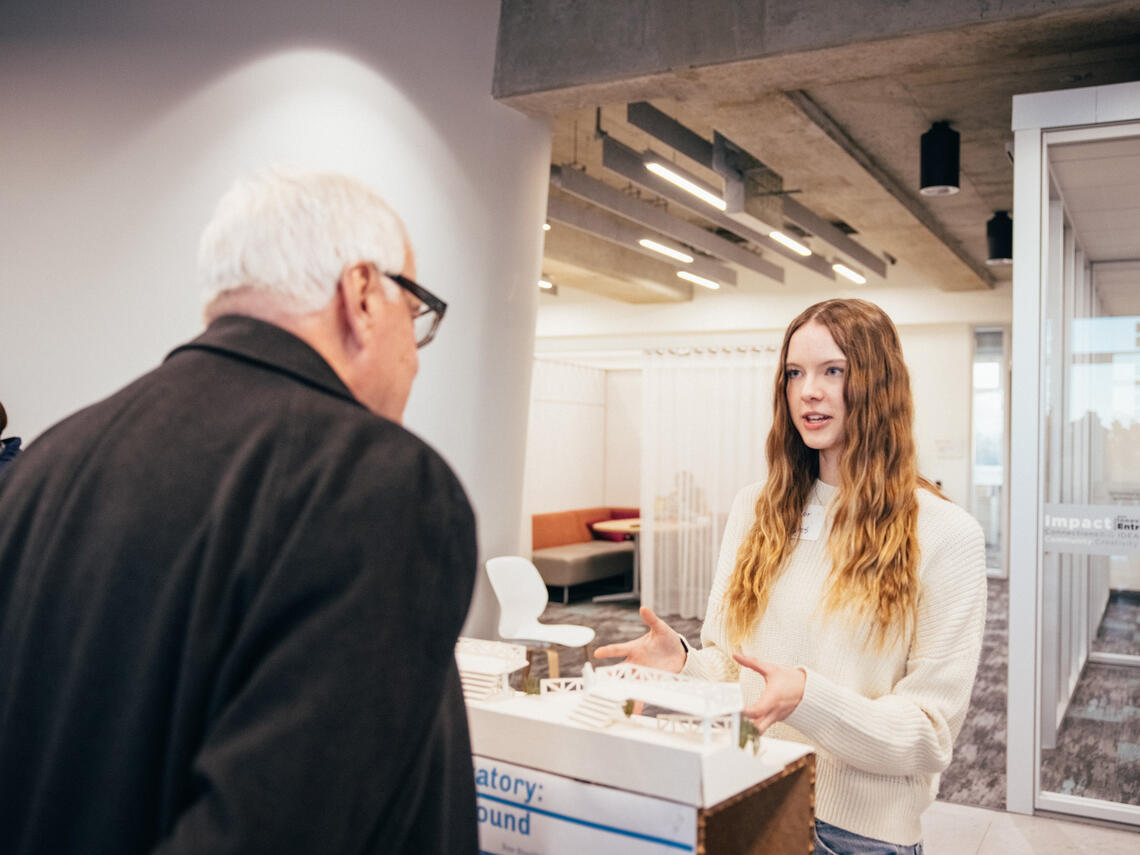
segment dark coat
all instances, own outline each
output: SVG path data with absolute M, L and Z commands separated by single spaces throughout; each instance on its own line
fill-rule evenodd
M 3 472 L 19 455 L 21 451 L 21 439 L 18 437 L 11 437 L 6 440 L 0 440 L 0 472 Z
M 315 351 L 277 326 L 229 315 L 122 391 L 58 424 L 33 443 L 0 484 L 0 853 L 133 853 L 473 853 L 477 850 L 472 766 L 465 713 L 452 650 L 469 605 L 476 567 L 474 520 L 462 488 L 445 462 L 417 437 L 362 407 Z

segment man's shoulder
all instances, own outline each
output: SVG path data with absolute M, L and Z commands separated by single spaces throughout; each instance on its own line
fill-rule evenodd
M 300 451 L 306 460 L 302 466 L 310 463 L 317 469 L 331 468 L 344 472 L 346 484 L 357 490 L 377 496 L 395 497 L 408 492 L 451 497 L 466 504 L 466 495 L 452 467 L 435 448 L 411 430 L 359 407 L 344 407 L 342 411 L 333 404 L 325 403 L 319 407 L 324 417 L 318 417 L 305 429 Z

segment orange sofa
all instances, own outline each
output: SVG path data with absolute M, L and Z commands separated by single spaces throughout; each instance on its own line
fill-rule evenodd
M 636 508 L 597 507 L 593 508 L 532 515 L 532 558 L 547 586 L 563 587 L 563 603 L 567 602 L 570 586 L 622 574 L 633 573 L 634 544 L 618 535 L 595 533 L 590 525 L 605 520 L 638 517 L 641 512 Z

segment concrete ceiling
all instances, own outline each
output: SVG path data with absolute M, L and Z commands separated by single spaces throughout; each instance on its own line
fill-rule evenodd
M 1116 83 L 1140 78 L 1140 2 L 1057 2 L 1009 0 L 1005 3 L 865 0 L 844 3 L 800 0 L 609 3 L 599 0 L 555 5 L 503 0 L 495 92 L 504 103 L 554 122 L 552 164 L 573 168 L 712 232 L 719 226 L 696 206 L 670 201 L 601 165 L 603 135 L 638 151 L 653 149 L 714 187 L 724 186 L 721 176 L 638 130 L 626 120 L 626 104 L 646 100 L 708 141 L 719 131 L 779 175 L 788 197 L 825 220 L 854 229 L 853 239 L 882 258 L 903 260 L 918 283 L 953 291 L 986 289 L 1011 276 L 1010 268 L 986 266 L 985 224 L 995 211 L 1012 209 L 1011 99 L 1014 94 Z M 610 249 L 591 251 L 589 233 L 577 232 L 572 253 L 562 251 L 569 242 L 554 237 L 546 253 L 552 267 L 575 269 L 575 285 L 632 302 L 679 299 L 676 290 L 639 287 Z M 961 191 L 954 196 L 930 197 L 919 195 L 919 139 L 934 121 L 948 121 L 961 136 Z M 787 281 L 829 281 L 762 243 L 748 239 L 741 245 L 795 275 Z M 1080 169 L 1108 170 L 1102 154 L 1056 167 L 1070 172 L 1065 183 L 1081 185 Z M 789 287 L 736 266 L 740 287 L 770 290 Z M 807 244 L 830 260 L 840 257 L 822 240 L 808 237 Z

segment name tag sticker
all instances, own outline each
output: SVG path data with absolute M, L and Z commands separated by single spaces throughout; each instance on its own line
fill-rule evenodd
M 801 540 L 810 541 L 818 540 L 822 531 L 826 514 L 824 506 L 820 504 L 809 504 L 804 509 L 799 536 Z

